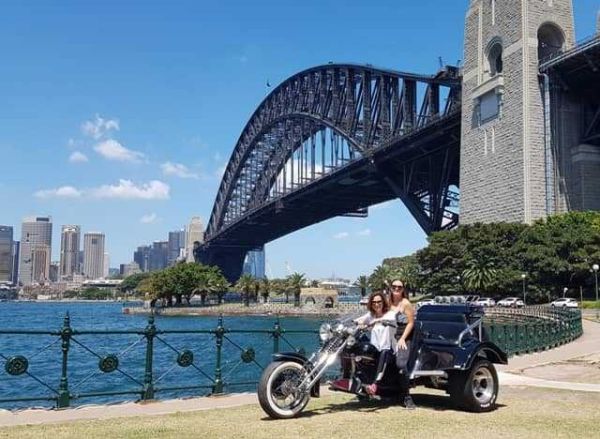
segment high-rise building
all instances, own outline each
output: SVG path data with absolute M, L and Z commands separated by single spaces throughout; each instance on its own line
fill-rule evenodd
M 150 271 L 162 270 L 168 266 L 168 241 L 155 241 L 153 243 L 150 255 L 149 270 Z
M 186 234 L 184 229 L 176 231 L 169 232 L 168 237 L 168 266 L 175 264 L 180 257 L 181 249 L 185 249 L 186 243 Z
M 150 271 L 150 260 L 151 246 L 139 246 L 134 253 L 133 260 L 137 263 L 139 267 L 142 272 L 146 272 Z
M 127 264 L 120 264 L 120 268 L 119 272 L 122 277 L 123 278 L 124 278 L 131 275 L 136 274 L 141 272 L 139 265 L 135 262 L 131 262 Z
M 104 252 L 103 267 L 103 276 L 106 280 L 109 276 L 110 266 L 110 260 L 109 253 Z
M 20 241 L 13 241 L 12 252 L 12 269 L 11 273 L 12 277 L 11 276 L 12 283 L 16 285 L 18 282 L 19 263 L 20 245 Z
M 98 279 L 103 277 L 104 266 L 105 242 L 105 234 L 98 232 L 90 232 L 84 234 L 84 254 L 83 273 L 86 278 L 91 279 Z
M 200 217 L 192 217 L 191 221 L 187 228 L 186 252 L 187 256 L 186 260 L 189 262 L 194 262 L 193 249 L 193 245 L 196 241 L 200 243 L 204 243 L 204 227 L 202 221 Z
M 0 282 L 12 282 L 13 254 L 13 228 L 9 226 L 0 225 Z
M 247 252 L 244 262 L 243 267 L 243 274 L 249 274 L 256 278 L 260 279 L 265 278 L 265 252 L 264 246 Z
M 80 243 L 80 226 L 76 225 L 63 225 L 61 231 L 61 242 L 60 265 L 60 278 L 72 278 L 73 274 L 79 273 L 80 267 L 79 261 Z
M 59 280 L 60 266 L 60 262 L 58 261 L 52 261 L 50 265 L 49 276 L 49 280 L 52 282 L 56 282 Z
M 43 282 L 49 280 L 49 273 L 51 252 L 52 230 L 52 224 L 51 217 L 28 217 L 24 218 L 21 229 L 20 252 L 19 275 L 19 282 L 23 285 L 29 285 L 36 282 Z

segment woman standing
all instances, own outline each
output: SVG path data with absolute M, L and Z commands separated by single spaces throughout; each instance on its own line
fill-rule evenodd
M 395 312 L 396 314 L 397 329 L 396 333 L 397 343 L 395 347 L 396 359 L 396 364 L 400 372 L 401 390 L 400 396 L 403 400 L 404 405 L 408 410 L 417 408 L 409 393 L 409 378 L 407 364 L 409 359 L 415 316 L 414 309 L 408 298 L 408 293 L 403 282 L 397 279 L 392 282 L 390 296 L 390 311 Z

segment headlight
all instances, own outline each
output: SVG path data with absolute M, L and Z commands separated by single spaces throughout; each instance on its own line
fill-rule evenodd
M 331 338 L 332 334 L 332 329 L 330 324 L 328 323 L 324 323 L 320 326 L 319 331 L 319 336 L 321 340 L 321 341 L 325 342 L 329 340 Z
M 356 344 L 356 340 L 354 336 L 348 336 L 347 341 L 346 347 L 351 347 Z

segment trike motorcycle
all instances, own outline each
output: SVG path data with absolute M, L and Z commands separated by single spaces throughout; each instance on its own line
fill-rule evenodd
M 483 308 L 472 304 L 454 305 L 426 305 L 417 310 L 408 365 L 408 374 L 411 387 L 421 385 L 446 391 L 457 407 L 463 410 L 475 412 L 492 411 L 495 407 L 498 394 L 498 378 L 494 364 L 507 364 L 507 354 L 487 339 L 483 326 Z M 338 379 L 332 381 L 333 389 L 356 394 L 360 398 L 369 398 L 363 388 L 374 381 L 379 353 L 369 342 L 366 328 L 359 327 L 351 317 L 331 323 L 324 323 L 319 330 L 321 341 L 320 348 L 308 358 L 295 352 L 273 354 L 273 360 L 262 373 L 258 388 L 258 396 L 261 407 L 270 417 L 280 419 L 293 418 L 300 414 L 306 406 L 310 398 L 319 396 L 321 381 L 329 369 L 336 364 L 341 364 L 341 373 Z M 399 395 L 399 372 L 391 366 L 377 388 L 377 395 L 384 397 Z

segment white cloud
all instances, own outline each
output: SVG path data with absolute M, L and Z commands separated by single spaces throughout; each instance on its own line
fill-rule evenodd
M 105 158 L 109 160 L 122 161 L 138 163 L 144 158 L 144 154 L 140 152 L 132 150 L 126 148 L 117 141 L 113 139 L 108 139 L 95 145 L 94 150 Z
M 128 199 L 153 200 L 164 200 L 170 198 L 170 186 L 158 180 L 153 180 L 148 183 L 137 185 L 131 181 L 126 179 L 120 179 L 118 184 L 110 185 L 103 185 L 97 188 L 83 189 L 78 189 L 72 186 L 64 186 L 54 189 L 46 189 L 35 192 L 34 196 L 38 198 L 78 198 L 82 197 L 101 198 Z
M 144 215 L 140 218 L 140 223 L 147 224 L 157 222 L 158 218 L 159 217 L 155 214 L 157 213 L 152 213 Z
M 77 198 L 83 195 L 81 191 L 71 186 L 64 186 L 54 189 L 50 189 L 40 190 L 35 192 L 34 196 L 38 198 Z
M 81 152 L 79 151 L 74 151 L 69 157 L 69 162 L 74 163 L 80 163 L 87 162 L 89 161 L 87 156 Z
M 349 234 L 348 232 L 341 232 L 334 235 L 333 236 L 334 239 L 344 239 L 348 238 Z
M 85 121 L 81 126 L 81 130 L 84 135 L 94 138 L 96 140 L 98 140 L 104 136 L 112 131 L 117 131 L 120 129 L 119 125 L 119 121 L 115 119 L 104 119 L 97 114 L 93 120 Z
M 91 195 L 96 198 L 138 199 L 149 200 L 160 200 L 169 199 L 170 195 L 170 189 L 169 185 L 157 180 L 150 181 L 149 183 L 138 185 L 129 180 L 124 179 L 120 179 L 118 184 L 114 185 L 104 185 L 90 191 Z
M 371 229 L 367 228 L 363 230 L 362 230 L 357 233 L 357 235 L 362 236 L 370 236 L 371 234 Z
M 198 174 L 191 172 L 186 166 L 182 164 L 169 162 L 164 162 L 166 163 L 161 164 L 161 168 L 164 175 L 169 176 L 169 175 L 176 176 L 182 178 L 188 178 L 197 179 L 199 178 Z

